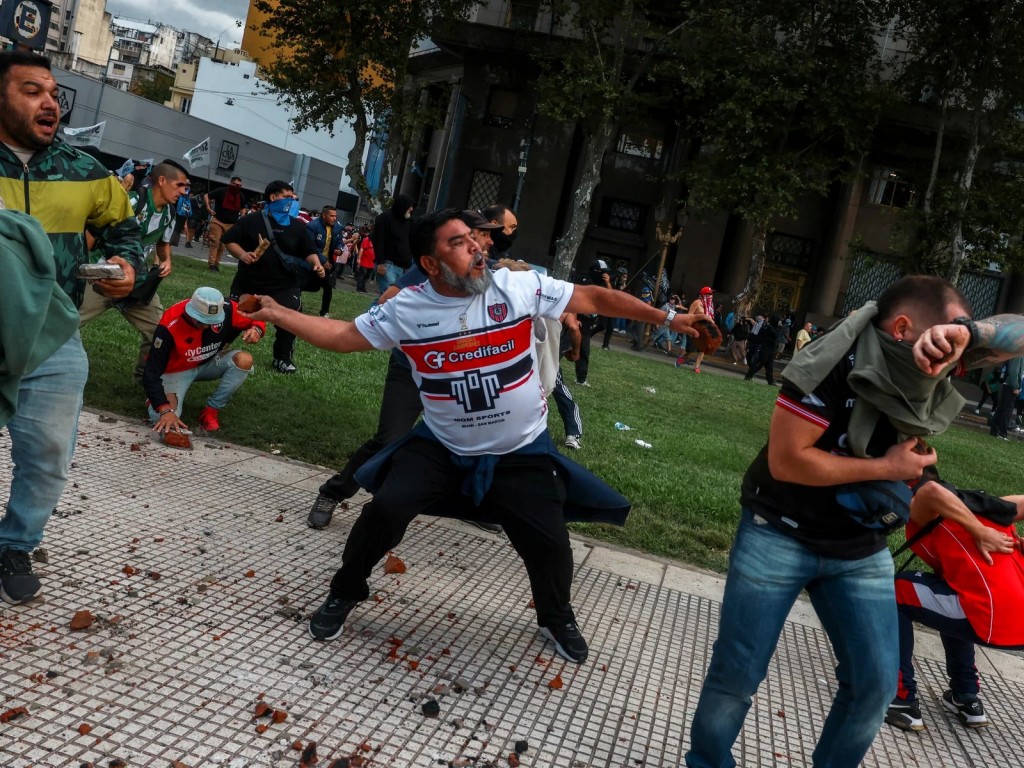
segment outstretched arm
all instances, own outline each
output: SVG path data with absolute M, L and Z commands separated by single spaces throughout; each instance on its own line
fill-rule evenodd
M 332 351 L 343 352 L 369 351 L 375 348 L 370 343 L 358 330 L 353 322 L 310 316 L 281 306 L 271 298 L 266 296 L 254 296 L 260 303 L 260 309 L 255 312 L 239 314 L 253 319 L 272 323 L 276 326 L 292 333 L 315 346 Z
M 667 316 L 665 311 L 654 308 L 640 300 L 624 292 L 610 290 L 602 286 L 588 285 L 574 285 L 572 296 L 564 311 L 579 314 L 599 314 L 608 317 L 622 317 L 656 325 L 662 324 Z M 693 324 L 705 318 L 680 312 L 675 315 L 669 330 L 695 337 L 699 335 Z

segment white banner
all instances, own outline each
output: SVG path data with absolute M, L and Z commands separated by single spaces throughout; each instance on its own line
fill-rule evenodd
M 190 170 L 202 166 L 210 164 L 210 139 L 209 137 L 182 155 L 189 164 Z
M 99 147 L 100 145 L 106 122 L 104 121 L 96 125 L 77 128 L 72 128 L 64 127 L 63 130 L 65 141 L 73 146 L 79 147 L 92 146 Z

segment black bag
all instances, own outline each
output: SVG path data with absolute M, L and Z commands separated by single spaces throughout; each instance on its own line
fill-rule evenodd
M 261 211 L 270 244 L 274 250 L 285 269 L 290 272 L 298 274 L 312 274 L 312 266 L 305 260 L 283 252 L 278 246 L 268 215 L 265 209 Z M 303 279 L 303 283 L 307 282 Z
M 910 520 L 910 503 L 912 496 L 911 490 L 905 482 L 897 481 L 867 481 L 841 485 L 836 488 L 836 500 L 853 520 L 865 527 L 887 533 L 905 525 Z

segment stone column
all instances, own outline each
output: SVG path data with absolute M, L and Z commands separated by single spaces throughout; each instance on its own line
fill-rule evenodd
M 833 240 L 819 265 L 819 270 L 815 288 L 808 304 L 808 313 L 832 317 L 836 316 L 838 295 L 841 287 L 849 250 L 849 243 L 853 236 L 862 194 L 863 180 L 859 177 L 855 181 L 845 184 L 837 207 L 838 219 L 835 227 Z

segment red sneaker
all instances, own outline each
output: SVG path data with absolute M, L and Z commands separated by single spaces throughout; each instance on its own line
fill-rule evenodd
M 201 428 L 208 432 L 213 432 L 219 430 L 220 426 L 218 418 L 219 410 L 208 406 L 203 409 L 198 418 L 198 423 Z

